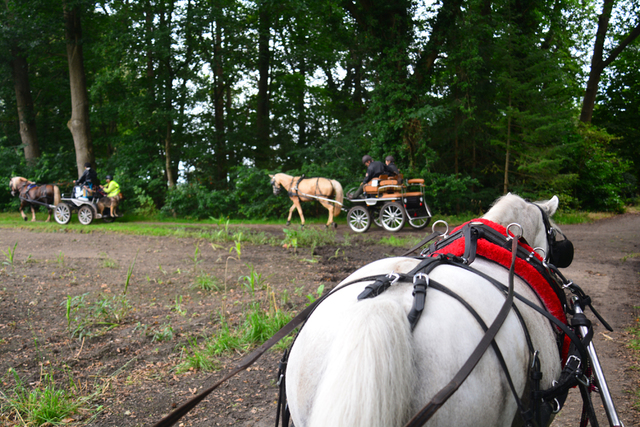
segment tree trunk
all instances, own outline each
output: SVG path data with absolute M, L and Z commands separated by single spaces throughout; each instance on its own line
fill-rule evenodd
M 617 57 L 622 51 L 640 35 L 640 23 L 618 44 L 618 46 L 609 52 L 609 56 L 605 59 L 603 57 L 605 40 L 608 29 L 608 26 L 615 0 L 604 0 L 603 6 L 603 10 L 598 20 L 598 26 L 591 63 L 591 67 L 585 93 L 580 117 L 580 121 L 584 123 L 590 123 L 592 119 L 599 84 L 602 73 Z
M 94 155 L 90 132 L 89 111 L 89 104 L 83 58 L 81 22 L 79 8 L 69 8 L 66 4 L 64 8 L 65 32 L 69 70 L 72 111 L 72 115 L 67 125 L 72 134 L 76 153 L 76 159 L 79 177 L 83 172 L 85 162 L 94 163 Z
M 503 195 L 506 195 L 508 191 L 509 166 L 510 156 L 511 129 L 511 93 L 509 93 L 509 101 L 508 99 L 509 106 L 507 122 L 507 130 L 506 149 L 504 174 L 503 191 Z
M 12 58 L 11 62 L 14 85 L 15 89 L 19 123 L 19 131 L 24 149 L 25 159 L 29 165 L 33 165 L 40 156 L 40 151 L 38 143 L 35 122 L 35 117 L 32 97 L 30 88 L 28 70 L 28 64 L 26 58 L 16 49 L 12 49 Z
M 262 1 L 259 13 L 258 60 L 258 66 L 259 76 L 256 115 L 256 124 L 257 128 L 256 155 L 255 162 L 257 167 L 262 168 L 268 167 L 271 163 L 271 154 L 269 137 L 270 133 L 269 118 L 269 95 L 268 88 L 269 80 L 270 58 L 269 42 L 270 38 L 270 16 L 267 5 Z
M 227 187 L 227 175 L 228 171 L 224 113 L 225 113 L 225 90 L 222 51 L 222 29 L 220 19 L 216 24 L 214 52 L 214 58 L 215 65 L 214 69 L 215 77 L 214 97 L 215 131 L 215 159 L 216 163 L 214 187 L 221 189 Z
M 165 144 L 165 151 L 166 171 L 166 175 L 168 184 L 170 188 L 175 186 L 176 182 L 171 165 L 171 148 L 172 126 L 172 122 L 170 119 L 167 123 L 166 131 Z

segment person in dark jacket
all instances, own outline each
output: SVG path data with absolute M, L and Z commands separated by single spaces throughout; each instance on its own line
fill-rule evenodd
M 95 170 L 91 168 L 91 163 L 87 162 L 84 166 L 85 166 L 85 171 L 77 181 L 74 181 L 74 184 L 83 185 L 83 196 L 92 195 L 94 188 L 98 188 L 100 182 L 98 178 L 97 174 Z
M 356 191 L 351 197 L 352 199 L 360 197 L 363 193 L 364 185 L 369 182 L 373 179 L 381 175 L 385 174 L 389 174 L 390 170 L 387 169 L 385 164 L 379 161 L 373 161 L 372 157 L 368 155 L 364 155 L 362 159 L 363 164 L 367 167 L 367 171 L 365 175 L 362 183 Z
M 388 172 L 390 177 L 399 175 L 399 171 L 397 167 L 394 162 L 395 162 L 394 156 L 388 155 L 385 159 L 386 168 Z

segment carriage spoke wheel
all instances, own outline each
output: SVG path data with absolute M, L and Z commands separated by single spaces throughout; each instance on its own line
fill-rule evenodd
M 380 220 L 382 223 L 382 225 L 387 231 L 396 232 L 402 229 L 405 223 L 406 219 L 404 208 L 400 203 L 396 202 L 390 202 L 385 204 L 382 208 L 380 212 Z
M 56 222 L 62 225 L 66 225 L 70 221 L 71 217 L 71 209 L 67 203 L 62 202 L 58 204 L 55 208 L 54 213 L 54 218 Z
M 415 219 L 409 218 L 409 223 L 412 228 L 420 230 L 427 226 L 430 222 L 431 221 L 431 217 L 426 217 L 428 218 L 417 218 Z
M 349 225 L 354 232 L 359 233 L 364 233 L 370 228 L 371 224 L 371 215 L 366 207 L 358 205 L 353 207 L 348 211 L 347 218 Z
M 93 208 L 88 205 L 84 205 L 79 209 L 78 214 L 78 219 L 80 223 L 84 225 L 88 225 L 92 222 L 94 217 L 94 213 Z

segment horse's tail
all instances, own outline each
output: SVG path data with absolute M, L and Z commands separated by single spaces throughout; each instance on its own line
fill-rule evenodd
M 412 344 L 413 339 L 405 311 L 401 305 L 395 301 L 381 297 L 374 299 L 360 301 L 350 314 L 348 320 L 338 334 L 334 337 L 331 350 L 327 357 L 327 366 L 316 393 L 316 397 L 309 421 L 309 427 L 343 426 L 358 427 L 383 427 L 404 425 L 410 417 L 410 402 L 414 387 L 415 375 Z
M 344 195 L 343 189 L 341 185 L 338 181 L 334 180 L 331 180 L 332 185 L 334 189 L 335 195 L 335 199 L 339 204 L 334 204 L 334 217 L 337 217 L 341 211 L 342 203 L 343 203 Z
M 53 199 L 53 204 L 57 206 L 60 203 L 61 197 L 60 191 L 58 186 L 57 185 L 53 185 L 54 198 Z

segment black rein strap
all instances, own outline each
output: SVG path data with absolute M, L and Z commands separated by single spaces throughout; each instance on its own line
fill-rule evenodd
M 466 362 L 450 382 L 432 398 L 433 399 L 407 423 L 404 427 L 412 427 L 423 426 L 436 412 L 458 389 L 470 374 L 493 341 L 512 308 L 514 295 L 514 277 L 515 261 L 517 253 L 518 240 L 514 238 L 512 241 L 512 255 L 511 266 L 509 272 L 509 285 L 507 297 L 501 309 L 491 325 Z

